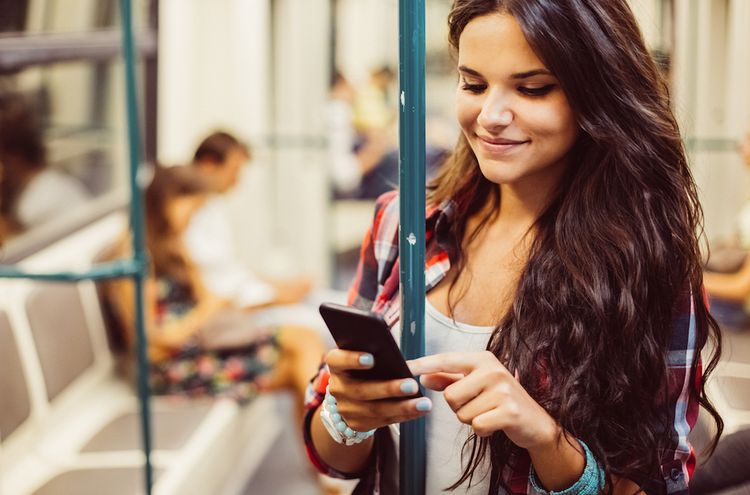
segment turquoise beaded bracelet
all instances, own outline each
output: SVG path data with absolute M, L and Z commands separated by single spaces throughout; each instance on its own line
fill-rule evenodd
M 335 441 L 349 446 L 357 444 L 374 435 L 375 429 L 364 432 L 356 431 L 349 427 L 348 425 L 338 412 L 336 400 L 326 387 L 326 394 L 320 412 L 322 422 L 328 432 Z
M 547 491 L 542 488 L 532 465 L 529 472 L 529 481 L 535 492 L 544 495 L 598 495 L 603 488 L 605 479 L 604 471 L 599 465 L 589 447 L 584 442 L 579 439 L 578 441 L 584 450 L 586 463 L 585 468 L 579 479 L 570 487 L 561 491 Z

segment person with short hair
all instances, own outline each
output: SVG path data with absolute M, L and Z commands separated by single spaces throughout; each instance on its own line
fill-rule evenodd
M 216 294 L 231 300 L 239 308 L 256 309 L 270 306 L 299 303 L 306 297 L 313 285 L 309 279 L 302 277 L 280 280 L 263 279 L 253 273 L 239 261 L 235 248 L 235 241 L 229 218 L 229 211 L 224 195 L 236 186 L 243 166 L 251 159 L 251 153 L 248 146 L 226 131 L 216 131 L 204 138 L 195 151 L 192 164 L 213 186 L 213 193 L 195 214 L 185 232 L 184 239 L 186 246 L 200 273 L 207 288 Z

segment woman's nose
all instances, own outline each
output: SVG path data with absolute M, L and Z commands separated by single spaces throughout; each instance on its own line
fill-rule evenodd
M 514 114 L 506 98 L 499 96 L 490 95 L 483 104 L 482 109 L 478 118 L 478 123 L 487 130 L 491 130 L 497 128 L 507 127 L 513 122 Z

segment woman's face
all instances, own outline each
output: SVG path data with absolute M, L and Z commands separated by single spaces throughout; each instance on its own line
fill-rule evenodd
M 168 203 L 166 212 L 168 217 L 169 224 L 172 230 L 177 233 L 181 233 L 186 230 L 194 213 L 205 203 L 206 196 L 202 194 L 196 194 L 194 195 L 182 196 L 174 198 Z
M 576 141 L 578 130 L 575 116 L 558 82 L 532 50 L 514 17 L 499 13 L 478 17 L 468 23 L 459 39 L 458 60 L 460 79 L 457 91 L 457 115 L 460 126 L 477 158 L 483 175 L 496 184 L 511 184 L 559 179 L 566 165 L 566 155 Z

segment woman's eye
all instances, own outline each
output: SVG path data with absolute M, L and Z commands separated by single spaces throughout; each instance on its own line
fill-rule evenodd
M 476 94 L 482 93 L 485 90 L 486 86 L 482 84 L 470 84 L 466 82 L 465 81 L 462 85 L 462 89 L 469 92 Z
M 547 94 L 553 90 L 555 86 L 554 84 L 550 84 L 545 86 L 536 88 L 526 87 L 519 87 L 518 91 L 525 95 L 530 96 L 543 96 Z

